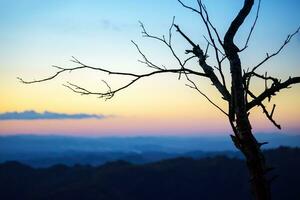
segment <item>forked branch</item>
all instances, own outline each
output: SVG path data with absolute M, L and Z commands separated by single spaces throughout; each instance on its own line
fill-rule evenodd
M 276 92 L 278 92 L 283 89 L 289 88 L 291 85 L 295 84 L 300 83 L 300 77 L 291 77 L 285 81 L 281 83 L 279 82 L 272 84 L 272 86 L 253 99 L 253 100 L 246 105 L 246 109 L 249 111 L 251 109 L 256 106 L 259 106 L 266 98 L 270 98 L 272 96 L 276 95 Z
M 229 56 L 233 56 L 238 52 L 240 51 L 238 47 L 234 44 L 234 38 L 241 25 L 242 25 L 244 21 L 249 14 L 251 10 L 254 3 L 254 0 L 245 0 L 242 8 L 238 14 L 232 22 L 225 35 L 224 40 L 224 48 L 227 53 L 225 53 Z
M 27 84 L 31 84 L 35 83 L 48 81 L 53 79 L 65 72 L 72 72 L 78 70 L 85 69 L 89 69 L 107 73 L 110 75 L 115 75 L 131 77 L 133 78 L 130 82 L 118 88 L 113 90 L 109 87 L 107 83 L 105 82 L 109 89 L 107 92 L 93 92 L 77 85 L 68 82 L 68 83 L 63 86 L 65 86 L 73 91 L 73 92 L 78 93 L 82 95 L 96 95 L 100 97 L 101 98 L 109 99 L 113 97 L 116 93 L 128 87 L 137 81 L 142 78 L 149 77 L 157 74 L 170 73 L 183 73 L 195 75 L 205 77 L 209 77 L 204 73 L 199 72 L 189 69 L 185 68 L 175 69 L 158 69 L 152 72 L 142 74 L 138 74 L 123 72 L 117 72 L 108 70 L 103 68 L 93 67 L 86 65 L 74 57 L 73 58 L 72 62 L 73 62 L 80 65 L 81 66 L 70 68 L 66 68 L 55 66 L 54 67 L 60 70 L 55 73 L 55 74 L 46 78 L 37 80 L 27 81 L 23 80 L 23 79 L 18 77 L 18 78 L 22 83 Z
M 244 51 L 248 46 L 248 44 L 250 40 L 251 37 L 256 25 L 259 15 L 260 10 L 261 0 L 259 0 L 256 14 L 255 19 L 252 26 L 251 27 L 250 31 L 246 40 L 246 42 L 243 48 L 239 50 L 241 51 L 240 52 Z
M 269 121 L 271 121 L 271 122 L 276 128 L 281 129 L 281 126 L 274 120 L 273 115 L 275 110 L 276 104 L 274 104 L 272 109 L 270 114 L 269 112 L 266 108 L 264 104 L 262 102 L 258 102 L 258 106 L 260 106 L 262 108 L 263 112 L 266 116 Z M 252 92 L 248 91 L 248 92 L 251 97 L 255 99 L 257 98 Z
M 206 60 L 207 56 L 200 47 L 200 46 L 195 44 L 186 34 L 182 32 L 178 25 L 174 25 L 175 29 L 176 27 L 177 32 L 179 32 L 182 37 L 186 39 L 188 43 L 192 46 L 192 50 L 187 50 L 187 53 L 193 53 L 199 60 L 199 64 L 203 70 L 205 74 L 209 77 L 212 83 L 222 95 L 224 100 L 229 101 L 230 101 L 231 96 L 229 92 L 226 87 L 222 84 L 214 72 L 214 68 L 207 64 Z

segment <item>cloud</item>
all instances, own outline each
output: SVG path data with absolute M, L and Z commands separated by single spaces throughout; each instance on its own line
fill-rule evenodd
M 119 32 L 120 31 L 125 27 L 127 26 L 125 24 L 117 23 L 114 22 L 110 20 L 106 19 L 101 19 L 99 23 L 100 23 L 100 27 L 104 30 L 108 30 L 117 31 Z
M 41 113 L 33 111 L 34 110 L 28 110 L 30 111 L 18 112 L 10 112 L 0 113 L 0 120 L 30 120 L 49 119 L 87 119 L 89 118 L 102 119 L 107 117 L 103 115 L 89 114 L 82 113 L 74 114 L 59 113 L 44 111 L 46 112 Z

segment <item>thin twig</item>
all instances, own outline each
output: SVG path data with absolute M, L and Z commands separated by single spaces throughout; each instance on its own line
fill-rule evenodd
M 288 35 L 285 41 L 284 42 L 277 51 L 271 54 L 267 53 L 266 54 L 265 60 L 264 58 L 260 63 L 253 67 L 252 72 L 253 72 L 259 67 L 265 63 L 267 61 L 273 57 L 279 54 L 283 49 L 291 40 L 298 32 L 299 34 L 300 27 L 300 25 L 297 30 L 293 33 Z
M 210 99 L 206 94 L 202 92 L 192 80 L 186 76 L 188 81 L 192 84 L 191 85 L 187 84 L 185 85 L 187 86 L 191 88 L 191 89 L 195 89 L 197 91 L 210 102 L 210 103 L 224 114 L 227 116 L 228 116 L 228 113 L 227 113 L 219 106 Z
M 273 124 L 273 125 L 279 129 L 281 129 L 281 127 L 273 118 L 274 110 L 276 106 L 274 103 L 271 113 L 271 114 L 268 112 L 265 106 L 262 102 L 259 102 L 258 105 L 259 106 L 262 108 L 263 112 L 266 116 Z M 249 95 L 253 98 L 255 99 L 257 98 L 252 92 L 248 91 Z
M 240 51 L 241 52 L 245 50 L 248 46 L 248 44 L 252 35 L 254 29 L 256 25 L 259 15 L 260 8 L 261 2 L 261 0 L 259 0 L 258 5 L 257 11 L 256 14 L 255 19 L 252 26 L 251 27 L 250 31 L 246 40 L 246 42 L 244 46 Z

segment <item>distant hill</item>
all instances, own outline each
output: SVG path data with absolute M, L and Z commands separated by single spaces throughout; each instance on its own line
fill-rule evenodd
M 47 168 L 34 168 L 15 162 L 7 162 L 0 165 L 0 199 L 8 199 L 12 200 L 16 199 L 29 200 L 41 199 L 45 200 L 49 199 L 96 200 L 167 200 L 165 199 L 180 200 L 184 199 L 191 200 L 218 200 L 222 199 L 235 200 L 244 200 L 251 199 L 249 189 L 247 172 L 245 164 L 242 160 L 220 156 L 200 159 L 184 158 L 177 158 L 151 163 L 141 165 L 137 165 L 124 161 L 117 161 L 108 163 L 98 167 L 94 167 L 86 165 L 76 165 L 72 167 L 68 167 L 64 165 L 57 165 Z M 272 184 L 274 200 L 298 200 L 300 195 L 299 185 L 300 175 L 300 148 L 293 148 L 282 147 L 277 149 L 265 151 L 269 164 L 277 168 L 270 174 L 270 178 L 276 174 L 280 175 Z
M 94 138 L 55 136 L 15 135 L 17 136 L 0 136 L 0 163 L 13 160 L 36 167 L 48 167 L 52 165 L 61 163 L 70 166 L 77 164 L 89 164 L 94 166 L 103 164 L 109 161 L 120 160 L 125 160 L 137 164 L 141 164 L 178 157 L 184 157 L 201 158 L 216 155 L 226 155 L 230 157 L 242 157 L 237 152 L 229 136 L 176 137 L 172 136 L 164 137 L 114 137 Z M 275 148 L 281 145 L 296 147 L 300 147 L 300 135 L 268 134 L 258 134 L 259 141 L 267 141 L 271 143 L 263 147 L 268 148 Z
M 219 155 L 225 155 L 231 157 L 242 158 L 242 156 L 239 152 L 233 151 L 203 152 L 205 151 L 195 151 L 184 153 L 170 153 L 154 151 L 135 153 L 137 152 L 96 152 L 66 151 L 64 152 L 42 152 L 26 153 L 22 152 L 13 154 L 6 154 L 0 158 L 0 163 L 11 161 L 17 161 L 24 164 L 34 167 L 49 167 L 53 165 L 59 164 L 63 164 L 68 166 L 72 166 L 76 164 L 98 166 L 112 161 L 123 160 L 135 164 L 143 164 L 160 161 L 161 160 L 174 158 L 179 157 L 187 157 L 196 159 L 214 156 Z
M 236 150 L 229 136 L 225 134 L 223 135 L 215 136 L 207 134 L 203 136 L 154 136 L 119 137 L 80 137 L 47 135 L 43 136 L 35 135 L 24 135 L 4 136 L 0 136 L 0 153 L 19 152 L 60 152 L 64 151 L 107 152 L 136 152 L 155 151 L 171 153 L 183 153 L 196 150 L 207 151 L 227 151 Z M 293 135 L 273 133 L 275 134 L 268 133 L 270 134 L 255 134 L 259 141 L 266 141 L 270 143 L 264 147 L 268 148 L 274 148 L 282 146 L 300 147 L 300 135 Z

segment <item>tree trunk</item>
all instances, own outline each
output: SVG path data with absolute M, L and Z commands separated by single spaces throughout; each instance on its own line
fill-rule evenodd
M 248 169 L 250 177 L 251 189 L 255 200 L 271 200 L 270 184 L 266 176 L 267 169 L 264 156 L 260 148 L 260 144 L 256 140 L 253 135 L 251 131 L 251 127 L 245 128 L 244 124 L 249 122 L 247 116 L 244 122 L 237 123 L 237 130 L 239 145 L 239 149 L 244 155 L 246 159 Z
M 250 124 L 246 107 L 246 103 L 245 96 L 246 92 L 243 86 L 242 74 L 241 69 L 241 63 L 238 55 L 234 48 L 230 48 L 231 52 L 227 52 L 230 61 L 231 75 L 232 75 L 231 102 L 230 108 L 232 109 L 233 116 L 229 116 L 232 127 L 235 133 L 234 141 L 237 147 L 244 155 L 246 159 L 247 164 L 250 177 L 251 186 L 253 195 L 256 200 L 271 200 L 271 195 L 269 183 L 266 177 L 267 170 L 263 153 L 260 149 L 260 145 L 257 141 L 252 133 L 252 129 Z M 234 121 L 236 124 L 234 127 Z

